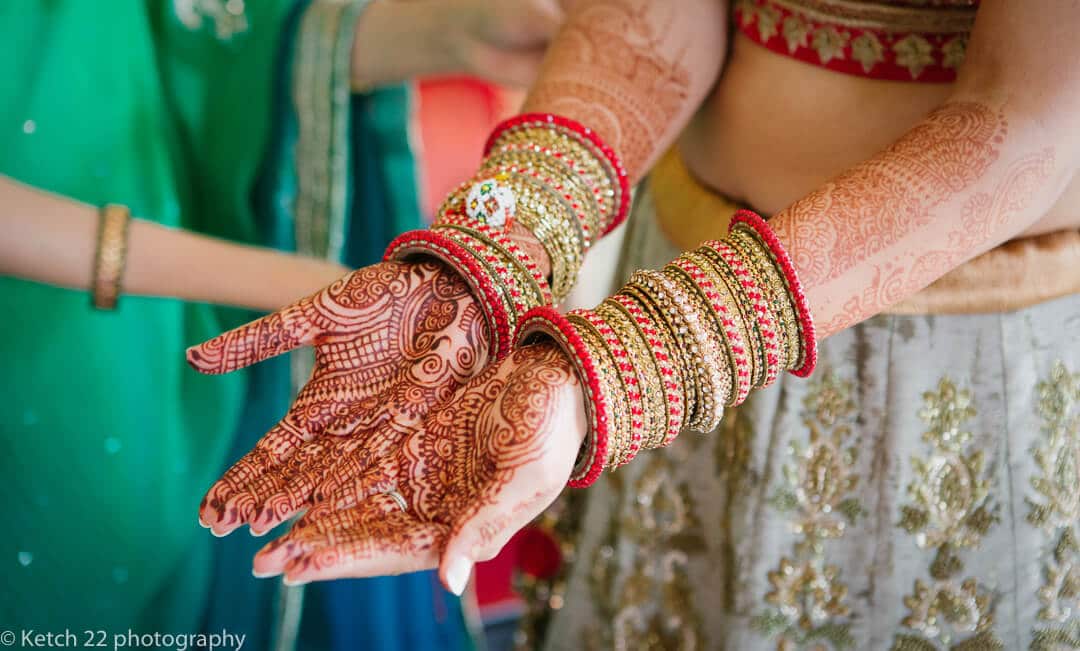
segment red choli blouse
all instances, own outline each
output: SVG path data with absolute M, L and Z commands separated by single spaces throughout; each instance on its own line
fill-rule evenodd
M 838 72 L 880 79 L 925 82 L 952 82 L 963 59 L 979 0 L 736 0 L 734 7 L 736 25 L 747 37 L 773 51 Z

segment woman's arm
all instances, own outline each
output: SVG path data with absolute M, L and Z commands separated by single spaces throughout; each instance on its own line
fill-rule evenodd
M 567 22 L 550 47 L 538 79 L 527 96 L 525 112 L 549 112 L 569 117 L 593 128 L 620 156 L 633 182 L 639 180 L 679 134 L 719 76 L 727 50 L 728 2 L 715 0 L 676 0 L 668 2 L 651 2 L 647 0 L 577 0 L 571 4 Z
M 858 322 L 921 289 L 959 264 L 1013 237 L 1039 219 L 1063 191 L 1076 172 L 1080 145 L 1080 48 L 1072 29 L 1080 20 L 1080 5 L 1045 0 L 1021 5 L 1003 0 L 983 1 L 956 89 L 948 101 L 885 151 L 851 169 L 783 211 L 770 222 L 795 260 L 822 338 Z
M 127 294 L 175 297 L 185 300 L 246 307 L 263 311 L 272 310 L 325 286 L 348 271 L 338 264 L 232 243 L 134 218 L 130 226 L 126 267 L 121 288 Z M 86 291 L 91 285 L 98 224 L 98 208 L 38 190 L 0 175 L 0 227 L 5 235 L 0 240 L 0 274 Z
M 526 86 L 534 80 L 545 50 L 564 17 L 558 0 L 373 0 L 358 18 L 355 29 L 351 73 L 354 88 L 365 88 L 404 81 L 418 76 L 445 74 L 468 74 L 511 85 Z

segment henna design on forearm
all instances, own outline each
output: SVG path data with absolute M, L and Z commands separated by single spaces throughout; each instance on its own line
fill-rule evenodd
M 1016 233 L 1031 202 L 1046 190 L 1056 167 L 1053 148 L 1017 155 L 1018 136 L 1011 137 L 1005 108 L 995 108 L 972 102 L 955 102 L 942 106 L 896 143 L 877 156 L 857 166 L 780 213 L 771 221 L 793 258 L 818 319 L 818 332 L 822 338 L 867 318 L 928 285 L 950 269 Z
M 464 280 L 439 263 L 402 264 L 384 263 L 352 273 L 321 292 L 275 314 L 221 336 L 189 351 L 191 363 L 203 372 L 227 372 L 306 343 L 315 344 L 315 366 L 311 378 L 282 422 L 220 478 L 203 500 L 201 518 L 221 533 L 249 521 L 254 531 L 267 529 L 302 508 L 333 466 L 345 460 L 359 467 L 388 450 L 425 415 L 428 408 L 447 398 L 486 363 L 486 323 Z M 323 435 L 343 437 L 341 441 L 319 440 Z
M 947 104 L 933 112 L 918 126 L 879 155 L 854 167 L 780 213 L 772 221 L 777 234 L 786 245 L 804 285 L 820 285 L 839 277 L 855 265 L 890 246 L 933 219 L 933 208 L 970 186 L 997 160 L 1001 144 L 1007 132 L 1007 123 L 1002 112 L 974 103 Z
M 477 554 L 503 541 L 553 499 L 566 481 L 550 477 L 543 460 L 550 452 L 552 424 L 559 409 L 566 407 L 561 395 L 578 382 L 566 357 L 553 346 L 534 346 L 515 351 L 507 360 L 480 373 L 454 395 L 450 401 L 426 414 L 423 426 L 412 433 L 394 456 L 366 469 L 352 482 L 339 482 L 336 494 L 324 494 L 287 535 L 268 545 L 259 555 L 256 566 L 285 570 L 293 578 L 309 579 L 401 571 L 433 566 L 447 539 L 466 526 L 471 526 L 476 536 L 472 546 Z M 386 496 L 373 494 L 394 485 L 411 507 L 405 514 Z M 576 450 L 567 451 L 567 474 Z M 507 493 L 510 484 L 527 487 L 511 491 L 517 498 Z M 474 519 L 491 506 L 492 515 Z M 381 559 L 377 569 L 370 565 L 373 559 Z M 497 508 L 509 500 L 513 507 Z
M 691 99 L 691 72 L 685 61 L 687 43 L 679 38 L 680 30 L 671 28 L 675 22 L 687 20 L 678 7 L 646 0 L 604 0 L 590 3 L 571 19 L 552 45 L 541 77 L 526 102 L 525 110 L 549 112 L 565 115 L 593 128 L 618 154 L 633 179 L 643 174 L 646 161 L 653 156 L 666 134 L 677 128 L 675 117 L 688 110 Z

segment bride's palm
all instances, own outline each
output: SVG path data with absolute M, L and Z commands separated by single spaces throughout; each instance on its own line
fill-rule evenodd
M 279 311 L 189 349 L 188 360 L 201 373 L 227 373 L 307 344 L 316 347 L 313 373 L 285 417 L 211 487 L 200 508 L 200 520 L 220 536 L 248 522 L 253 533 L 265 532 L 307 505 L 318 487 L 335 487 L 335 472 L 352 476 L 364 470 L 372 460 L 394 449 L 433 406 L 443 401 L 486 364 L 486 325 L 481 311 L 461 278 L 439 263 L 382 263 L 353 272 L 321 291 Z
M 473 562 L 492 557 L 512 535 L 549 505 L 567 482 L 585 429 L 581 391 L 568 361 L 560 351 L 550 346 L 532 346 L 514 352 L 510 357 L 482 372 L 444 403 L 432 409 L 398 449 L 360 470 L 344 455 L 328 473 L 337 478 L 332 490 L 320 490 L 313 506 L 284 537 L 275 540 L 255 557 L 255 571 L 260 574 L 285 573 L 288 580 L 297 581 L 402 573 L 442 565 L 443 580 L 458 592 Z

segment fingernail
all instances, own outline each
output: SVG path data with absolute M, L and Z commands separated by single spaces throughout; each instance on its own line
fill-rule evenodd
M 304 580 L 292 579 L 287 576 L 282 579 L 284 585 L 289 586 L 298 586 L 307 584 L 310 581 Z
M 252 568 L 252 575 L 256 578 L 260 578 L 258 579 L 272 577 L 277 575 L 281 573 L 272 571 L 268 572 L 260 572 Z
M 198 522 L 199 526 L 206 529 L 210 529 L 211 525 L 205 522 L 200 515 L 198 518 Z
M 463 555 L 452 560 L 448 568 L 446 576 L 449 589 L 457 596 L 461 596 L 468 582 L 473 563 Z
M 212 535 L 219 538 L 224 537 L 230 533 L 229 531 L 222 532 L 218 532 L 218 531 L 211 528 L 210 531 Z
M 266 535 L 270 530 L 270 529 L 263 530 L 259 531 L 254 529 L 249 526 L 249 534 L 253 537 L 262 537 Z

